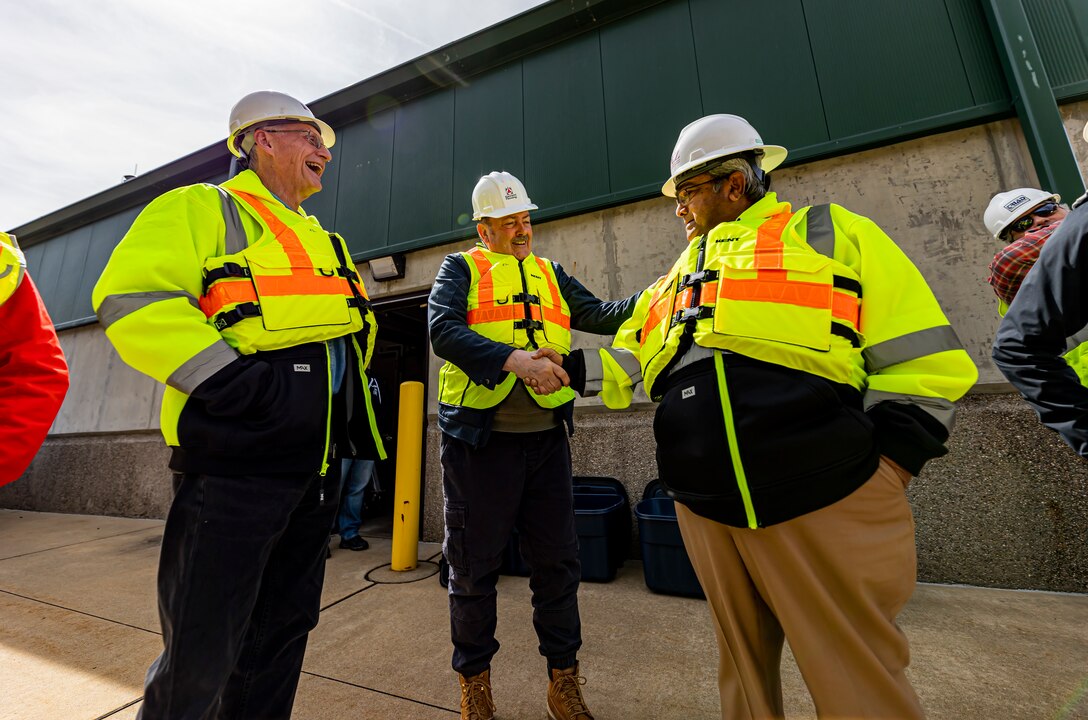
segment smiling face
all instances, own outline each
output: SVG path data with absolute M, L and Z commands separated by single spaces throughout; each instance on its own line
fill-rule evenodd
M 676 195 L 677 206 L 675 213 L 684 223 L 686 237 L 689 242 L 696 237 L 703 236 L 719 224 L 735 220 L 751 203 L 744 195 L 744 175 L 739 172 L 734 172 L 728 176 L 716 178 L 706 173 L 691 178 L 678 187 Z
M 322 141 L 320 132 L 311 125 L 299 122 L 256 129 L 254 151 L 259 156 L 255 171 L 268 189 L 293 209 L 297 209 L 304 200 L 322 189 L 322 176 L 326 166 L 331 160 L 331 154 Z
M 529 212 L 521 212 L 499 218 L 484 218 L 478 223 L 477 228 L 479 236 L 490 250 L 497 253 L 512 255 L 520 262 L 526 258 L 532 251 L 532 229 Z

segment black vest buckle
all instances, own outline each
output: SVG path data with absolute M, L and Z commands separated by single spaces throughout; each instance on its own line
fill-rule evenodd
M 222 331 L 246 318 L 257 317 L 262 314 L 259 305 L 253 302 L 249 302 L 240 304 L 230 311 L 218 314 L 213 324 L 217 330 Z
M 693 308 L 685 308 L 676 312 L 673 316 L 670 326 L 674 326 L 685 322 L 689 320 L 698 320 L 712 318 L 714 314 L 714 306 L 698 306 Z
M 719 272 L 715 270 L 705 269 L 694 273 L 685 274 L 681 279 L 679 285 L 679 289 L 693 286 L 700 283 L 716 281 L 719 276 Z

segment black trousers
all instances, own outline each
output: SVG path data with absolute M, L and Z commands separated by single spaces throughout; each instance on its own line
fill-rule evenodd
M 146 677 L 144 702 L 137 720 L 270 720 L 290 717 L 309 631 L 317 626 L 329 531 L 337 510 L 339 462 L 333 462 L 324 478 L 316 475 L 220 476 L 175 473 L 175 496 L 165 525 L 158 575 L 159 610 L 165 650 L 152 664 Z
M 443 551 L 450 566 L 449 597 L 454 670 L 469 677 L 487 669 L 500 644 L 495 638 L 497 582 L 504 549 L 514 527 L 518 527 L 521 551 L 530 568 L 534 626 L 538 637 L 540 653 L 547 658 L 549 669 L 573 667 L 581 643 L 580 620 L 577 599 L 580 571 L 577 534 L 574 522 L 570 451 L 564 428 L 534 433 L 492 433 L 486 445 L 478 449 L 444 434 L 441 446 L 446 529 Z

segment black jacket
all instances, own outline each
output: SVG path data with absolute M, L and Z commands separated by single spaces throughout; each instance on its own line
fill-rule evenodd
M 279 350 L 259 352 L 239 358 L 196 387 L 186 403 L 178 422 L 179 447 L 173 448 L 170 466 L 174 471 L 225 475 L 283 473 L 316 473 L 334 457 L 378 457 L 364 401 L 368 390 L 361 378 L 354 345 L 345 337 L 346 354 L 345 373 L 340 392 L 333 397 L 330 415 L 328 353 L 324 343 L 314 342 Z M 326 448 L 326 428 L 330 434 Z
M 993 348 L 993 361 L 1036 411 L 1044 424 L 1061 434 L 1062 438 L 1082 456 L 1088 458 L 1088 388 L 1084 387 L 1063 356 L 1067 349 L 1067 339 L 1082 335 L 1088 323 L 1088 204 L 1082 202 L 1068 216 L 1046 242 L 1036 263 L 1025 279 L 998 329 Z

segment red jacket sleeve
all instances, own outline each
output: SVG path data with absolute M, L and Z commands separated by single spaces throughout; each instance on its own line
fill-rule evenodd
M 53 324 L 30 276 L 26 275 L 13 295 L 0 306 L 0 485 L 10 483 L 22 475 L 39 449 L 61 405 L 69 385 L 68 370 Z

